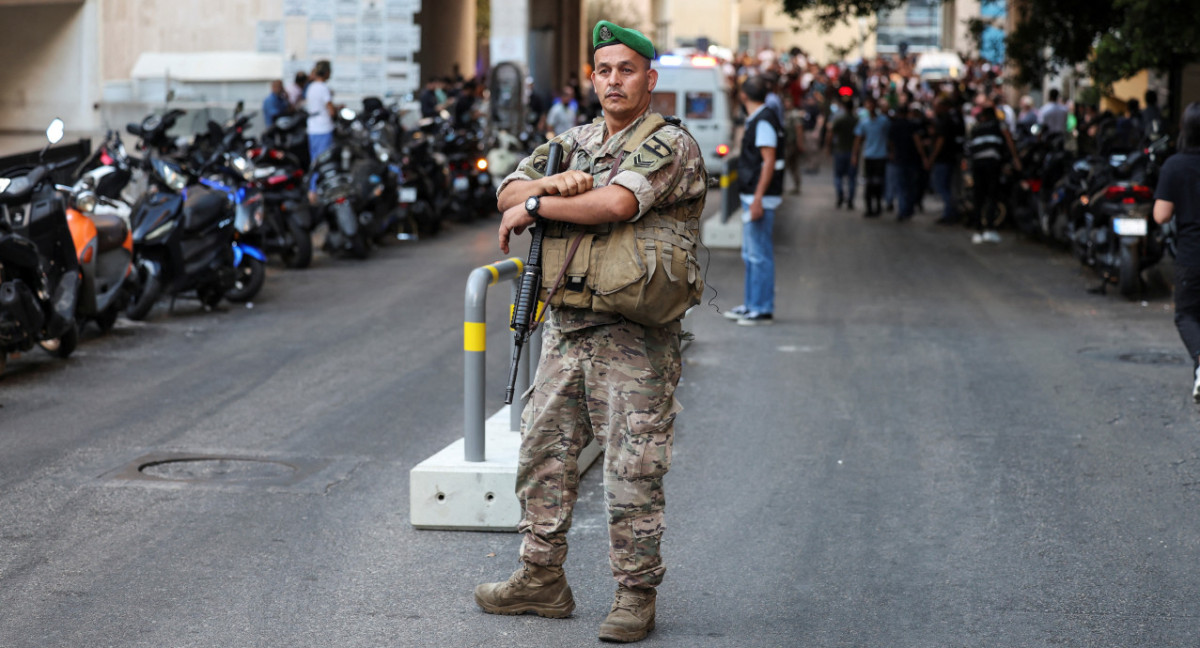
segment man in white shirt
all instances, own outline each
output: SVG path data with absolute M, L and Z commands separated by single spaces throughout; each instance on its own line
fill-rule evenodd
M 332 102 L 332 92 L 326 84 L 331 75 L 331 66 L 329 60 L 320 60 L 315 64 L 311 77 L 311 81 L 305 91 L 304 103 L 307 114 L 307 128 L 310 160 L 314 162 L 320 154 L 332 146 L 334 126 L 333 118 L 334 106 Z
M 1060 92 L 1056 87 L 1049 90 L 1048 97 L 1049 101 L 1040 108 L 1038 115 L 1040 123 L 1048 134 L 1059 133 L 1065 133 L 1068 114 L 1067 108 L 1059 102 Z

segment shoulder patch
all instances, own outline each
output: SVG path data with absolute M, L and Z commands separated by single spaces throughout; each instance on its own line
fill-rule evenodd
M 664 138 L 657 134 L 647 139 L 637 150 L 634 155 L 630 157 L 622 164 L 622 168 L 634 171 L 644 175 L 663 167 L 674 158 L 674 151 Z

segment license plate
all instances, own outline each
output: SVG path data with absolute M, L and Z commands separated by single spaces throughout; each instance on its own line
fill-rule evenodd
M 414 203 L 417 199 L 417 189 L 413 187 L 402 187 L 399 191 L 399 202 L 404 203 Z
M 470 178 L 463 176 L 453 178 L 453 189 L 456 191 L 461 191 L 469 189 L 470 185 Z
M 1146 236 L 1148 231 L 1147 222 L 1145 219 L 1130 218 L 1117 218 L 1113 220 L 1113 229 L 1116 234 L 1122 236 Z

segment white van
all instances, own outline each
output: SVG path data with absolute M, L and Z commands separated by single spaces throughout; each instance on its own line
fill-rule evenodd
M 934 82 L 941 81 L 956 81 L 965 73 L 965 66 L 958 54 L 952 51 L 935 51 L 920 54 L 915 65 L 914 70 L 921 79 Z
M 652 65 L 658 72 L 658 81 L 652 96 L 650 109 L 666 116 L 678 116 L 700 145 L 707 170 L 711 177 L 720 174 L 723 163 L 717 152 L 719 146 L 731 147 L 733 131 L 724 74 L 717 59 L 706 56 L 685 56 L 663 53 Z

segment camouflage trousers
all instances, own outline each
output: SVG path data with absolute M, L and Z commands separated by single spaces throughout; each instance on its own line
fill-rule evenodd
M 517 477 L 517 494 L 523 508 L 521 557 L 526 562 L 543 565 L 562 565 L 567 555 L 567 536 L 579 487 L 579 454 L 595 438 L 603 449 L 603 474 L 610 541 L 610 566 L 618 583 L 634 588 L 657 587 L 665 572 L 660 553 L 660 540 L 665 528 L 663 478 L 671 462 L 674 420 L 679 409 L 673 396 L 681 374 L 679 322 L 658 329 L 622 321 L 568 332 L 548 326 L 544 333 L 542 353 L 529 402 L 523 413 L 523 435 Z

